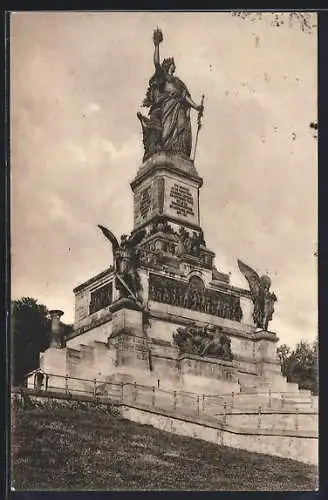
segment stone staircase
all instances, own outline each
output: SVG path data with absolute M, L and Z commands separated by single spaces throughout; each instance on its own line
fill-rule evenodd
M 228 413 L 235 414 L 249 412 L 282 412 L 288 413 L 313 412 L 317 411 L 317 399 L 312 397 L 309 391 L 296 391 L 294 386 L 290 392 L 271 392 L 269 382 L 263 382 L 252 389 L 241 384 L 240 393 L 219 394 L 213 395 L 184 391 L 177 384 L 176 389 L 172 385 L 167 387 L 161 382 L 161 389 L 158 389 L 157 385 L 153 386 L 150 378 L 143 384 L 138 383 L 137 390 L 132 380 L 126 379 L 118 373 L 116 378 L 112 375 L 119 370 L 115 366 L 116 358 L 115 350 L 111 349 L 106 342 L 94 341 L 88 345 L 81 344 L 77 347 L 72 348 L 68 347 L 66 352 L 67 366 L 67 373 L 69 380 L 69 390 L 84 393 L 93 393 L 114 398 L 116 400 L 122 399 L 133 402 L 138 402 L 144 405 L 173 410 L 192 415 L 203 413 L 221 418 Z M 261 420 L 267 425 L 275 425 L 267 416 Z M 303 426 L 304 419 L 298 415 L 299 426 Z M 249 417 L 248 421 L 253 423 L 254 418 Z M 238 420 L 237 416 L 229 417 Z M 120 382 L 124 382 L 123 389 Z M 304 422 L 304 428 L 308 425 Z M 296 421 L 294 417 L 293 426 Z

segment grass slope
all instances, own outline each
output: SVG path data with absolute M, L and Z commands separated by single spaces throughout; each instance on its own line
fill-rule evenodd
M 161 431 L 150 426 L 138 424 L 113 415 L 107 410 L 80 404 L 73 407 L 33 407 L 29 409 L 16 408 L 12 424 L 12 485 L 18 490 L 163 490 L 313 490 L 317 487 L 317 468 L 294 461 L 247 452 Z

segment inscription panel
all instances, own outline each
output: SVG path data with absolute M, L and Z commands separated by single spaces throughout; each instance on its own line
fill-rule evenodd
M 170 203 L 169 208 L 175 209 L 178 215 L 189 216 L 187 215 L 195 216 L 194 209 L 194 201 L 190 189 L 187 187 L 176 183 L 171 187 L 170 194 L 170 199 L 171 199 Z
M 160 177 L 143 183 L 134 194 L 134 226 L 135 228 L 145 223 L 156 214 L 161 214 L 180 219 L 183 222 L 189 222 L 196 225 L 199 225 L 198 200 L 198 188 L 185 182 L 169 177 Z
M 78 293 L 75 296 L 75 322 L 79 321 L 84 318 L 88 316 L 88 310 L 89 298 L 88 293 L 87 293 L 83 291 Z
M 154 209 L 154 186 L 152 182 L 142 186 L 142 188 L 135 193 L 134 200 L 134 222 L 135 226 L 142 224 L 148 220 L 152 214 Z
M 165 193 L 165 211 L 168 215 L 182 219 L 193 223 L 198 224 L 198 189 L 185 183 L 170 178 L 166 180 Z
M 149 212 L 151 208 L 152 197 L 151 196 L 151 188 L 152 187 L 148 186 L 144 189 L 143 189 L 140 195 L 140 201 L 139 206 L 140 210 L 140 214 L 143 219 L 145 219 Z

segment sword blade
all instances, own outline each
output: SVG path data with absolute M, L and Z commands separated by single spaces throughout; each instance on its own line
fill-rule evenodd
M 196 154 L 198 140 L 199 132 L 201 128 L 201 119 L 203 115 L 203 111 L 201 112 L 199 112 L 197 122 L 197 129 L 195 141 L 194 151 L 192 159 L 193 163 L 194 162 Z M 202 95 L 201 104 L 202 106 L 204 102 L 204 95 Z
M 117 272 L 115 276 L 119 279 L 119 280 L 121 283 L 126 289 L 135 300 L 137 303 L 138 301 L 138 300 L 134 293 L 133 293 L 124 280 Z

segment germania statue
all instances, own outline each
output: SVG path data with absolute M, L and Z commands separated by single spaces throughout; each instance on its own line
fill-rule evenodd
M 189 92 L 186 86 L 179 78 L 174 75 L 176 69 L 174 59 L 170 58 L 164 59 L 160 64 L 159 46 L 163 39 L 163 34 L 158 28 L 154 31 L 153 40 L 155 48 L 154 53 L 154 60 L 155 72 L 149 81 L 149 85 L 146 96 L 143 102 L 143 106 L 149 108 L 148 117 L 144 116 L 139 112 L 137 114 L 142 126 L 144 150 L 145 149 L 144 160 L 157 152 L 164 152 L 181 155 L 190 158 L 192 147 L 192 138 L 190 114 L 190 108 L 194 108 L 199 113 L 198 118 L 198 128 L 200 128 L 200 121 L 203 111 L 203 104 L 198 105 L 192 100 Z

